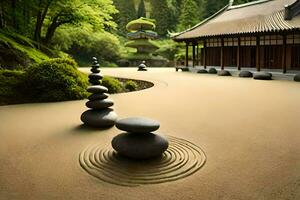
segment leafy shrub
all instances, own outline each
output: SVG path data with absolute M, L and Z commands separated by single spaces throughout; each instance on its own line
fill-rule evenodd
M 124 85 L 125 89 L 126 89 L 130 91 L 136 91 L 138 87 L 137 83 L 131 80 L 127 80 L 129 81 L 126 81 L 125 86 Z
M 22 99 L 21 97 L 20 99 L 20 93 L 17 91 L 21 90 L 21 81 L 23 80 L 24 72 L 19 70 L 11 70 L 1 69 L 0 72 L 0 104 L 9 104 L 16 103 Z
M 169 60 L 175 60 L 176 56 L 182 52 L 183 52 L 185 56 L 185 48 L 182 44 L 175 42 L 172 40 L 161 40 L 156 42 L 160 47 L 161 48 L 156 51 L 157 54 L 162 56 L 168 59 Z
M 117 93 L 122 91 L 122 85 L 120 81 L 114 78 L 105 76 L 102 80 L 102 85 L 108 88 L 108 93 Z
M 75 60 L 82 66 L 89 66 L 91 62 L 91 57 L 96 56 L 99 61 L 101 66 L 108 67 L 104 64 L 109 63 L 116 63 L 120 56 L 120 42 L 118 38 L 112 34 L 105 32 L 92 32 L 85 30 L 80 30 L 70 31 L 73 29 L 65 29 L 63 28 L 58 30 L 55 34 L 53 45 L 57 48 L 65 51 L 72 55 Z
M 25 72 L 24 79 L 24 83 L 26 95 L 30 101 L 35 102 L 61 101 L 68 100 L 82 99 L 87 96 L 86 88 L 88 84 L 87 76 L 80 72 L 76 68 L 77 64 L 73 61 L 69 59 L 50 59 L 39 64 L 31 65 Z
M 78 65 L 77 64 L 73 59 L 67 58 L 54 58 L 53 60 L 52 58 L 50 62 L 54 64 L 66 64 L 76 69 L 77 69 Z

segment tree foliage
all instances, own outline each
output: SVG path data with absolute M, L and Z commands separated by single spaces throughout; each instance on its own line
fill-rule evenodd
M 193 0 L 183 0 L 182 8 L 180 17 L 179 18 L 179 22 L 178 29 L 180 30 L 184 30 L 193 26 L 199 22 L 199 19 L 197 11 L 199 9 L 197 9 L 198 7 L 195 1 Z
M 144 17 L 146 17 L 146 12 L 144 0 L 141 0 L 139 4 L 137 14 L 137 18 Z
M 107 30 L 116 28 L 116 24 L 112 20 L 112 15 L 117 12 L 111 0 L 0 0 L 0 29 L 12 29 L 18 32 L 34 39 L 37 43 L 49 44 L 55 33 L 58 28 L 64 25 L 74 25 L 79 26 L 83 23 L 88 23 L 96 30 Z
M 127 31 L 126 30 L 126 25 L 131 21 L 137 18 L 134 2 L 133 0 L 114 0 L 114 4 L 118 10 L 118 13 L 114 15 L 114 20 L 118 25 L 117 33 L 123 36 L 126 36 Z
M 171 20 L 171 11 L 167 0 L 150 0 L 152 9 L 151 18 L 155 20 L 156 22 L 156 31 L 159 35 L 164 37 L 171 28 L 172 25 Z

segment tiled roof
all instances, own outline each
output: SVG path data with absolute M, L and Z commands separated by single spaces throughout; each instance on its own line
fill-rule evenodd
M 190 29 L 173 36 L 173 39 L 180 40 L 203 37 L 224 35 L 241 34 L 247 33 L 266 32 L 271 32 L 285 30 L 300 29 L 300 15 L 294 17 L 290 20 L 285 20 L 284 17 L 285 10 L 285 6 L 295 3 L 298 0 L 261 0 L 245 4 L 234 6 L 227 6 L 211 17 L 203 21 Z

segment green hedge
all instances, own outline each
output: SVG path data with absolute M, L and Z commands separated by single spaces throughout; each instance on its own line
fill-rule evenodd
M 25 94 L 29 101 L 34 102 L 41 102 L 58 101 L 71 100 L 82 99 L 87 97 L 86 87 L 88 86 L 88 80 L 86 76 L 82 73 L 77 70 L 77 66 L 76 62 L 70 59 L 50 59 L 39 64 L 33 65 L 26 69 L 24 76 L 24 80 Z
M 13 104 L 19 102 L 22 98 L 20 92 L 18 92 L 22 90 L 22 82 L 24 74 L 24 72 L 19 70 L 11 70 L 1 69 L 0 72 L 0 105 L 11 104 Z
M 129 91 L 136 91 L 138 87 L 137 83 L 131 80 L 127 80 L 129 81 L 126 81 L 124 86 L 126 90 L 127 89 Z
M 123 90 L 122 83 L 118 80 L 114 78 L 110 77 L 104 76 L 102 80 L 102 85 L 108 88 L 108 93 L 117 93 L 122 91 Z

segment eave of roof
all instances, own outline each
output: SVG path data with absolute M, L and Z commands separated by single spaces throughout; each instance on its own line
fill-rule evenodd
M 233 6 L 229 4 L 210 17 L 204 20 L 198 24 L 193 27 L 175 35 L 171 38 L 176 41 L 187 40 L 197 38 L 209 37 L 225 35 L 247 34 L 251 34 L 261 32 L 273 32 L 295 30 L 299 30 L 300 24 L 300 17 L 298 16 L 294 19 L 290 21 L 284 21 L 284 6 L 282 6 L 282 10 L 278 9 L 279 1 L 267 0 L 259 0 L 257 1 L 251 2 L 239 5 L 235 5 Z M 277 4 L 277 9 L 267 15 L 259 14 L 242 18 L 239 16 L 237 20 L 229 15 L 233 13 L 240 12 L 234 10 L 242 8 L 253 10 L 250 6 L 266 3 L 268 2 L 272 5 Z M 229 16 L 230 20 L 222 20 L 225 14 L 225 18 Z M 217 17 L 221 14 L 220 18 Z M 290 2 L 289 0 L 284 2 Z M 249 9 L 244 7 L 250 7 Z

